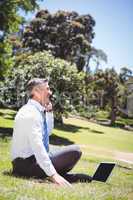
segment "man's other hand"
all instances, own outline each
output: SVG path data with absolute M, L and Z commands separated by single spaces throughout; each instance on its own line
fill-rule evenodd
M 52 109 L 52 104 L 53 103 L 49 102 L 50 103 L 45 105 L 46 112 L 51 112 L 53 108 Z

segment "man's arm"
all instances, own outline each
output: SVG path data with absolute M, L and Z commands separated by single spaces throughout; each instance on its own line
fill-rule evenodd
M 54 127 L 54 116 L 52 111 L 50 112 L 46 112 L 46 118 L 47 126 L 48 134 L 51 135 L 52 133 L 52 131 Z
M 45 105 L 46 114 L 46 118 L 47 124 L 48 134 L 51 135 L 52 133 L 52 131 L 54 127 L 54 120 L 53 109 L 52 104 L 50 101 L 49 104 Z
M 36 117 L 34 114 L 34 118 L 32 117 L 30 118 L 28 123 L 28 127 L 30 127 L 29 132 L 29 139 L 30 145 L 34 154 L 36 158 L 37 162 L 42 169 L 43 169 L 46 174 L 46 175 L 51 176 L 55 174 L 56 172 L 56 171 L 48 155 L 43 143 L 42 129 L 42 125 L 40 120 L 37 115 Z
M 39 165 L 49 177 L 50 180 L 55 183 L 59 185 L 60 186 L 66 186 L 64 185 L 70 186 L 70 183 L 67 181 L 61 176 L 57 173 L 53 165 L 45 148 L 42 141 L 42 128 L 40 120 L 36 118 L 37 119 L 33 118 L 32 117 L 29 121 L 29 125 L 31 126 L 31 131 L 29 133 L 29 138 L 30 144 L 36 158 L 37 162 Z

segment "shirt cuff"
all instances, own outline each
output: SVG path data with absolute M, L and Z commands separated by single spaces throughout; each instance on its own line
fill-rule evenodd
M 45 172 L 47 176 L 52 176 L 57 173 L 53 165 L 51 164 L 48 169 L 45 169 Z

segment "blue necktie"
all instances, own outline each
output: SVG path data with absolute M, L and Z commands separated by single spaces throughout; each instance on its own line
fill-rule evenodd
M 44 124 L 44 130 L 43 139 L 43 143 L 45 147 L 47 152 L 49 152 L 49 136 L 47 126 L 46 118 L 46 114 L 45 113 Z

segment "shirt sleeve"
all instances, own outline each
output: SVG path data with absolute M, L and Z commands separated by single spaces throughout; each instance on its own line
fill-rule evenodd
M 46 112 L 46 118 L 47 124 L 48 134 L 51 135 L 52 133 L 52 131 L 54 127 L 54 117 L 53 112 Z
M 36 118 L 38 117 L 34 118 L 33 117 L 28 120 L 29 121 L 28 126 L 32 127 L 31 128 L 31 131 L 29 133 L 29 139 L 30 145 L 33 151 L 38 164 L 39 164 L 39 166 L 43 169 L 46 174 L 46 175 L 51 176 L 55 174 L 56 172 L 56 171 L 53 165 L 45 148 L 42 141 L 42 125 L 40 119 Z

